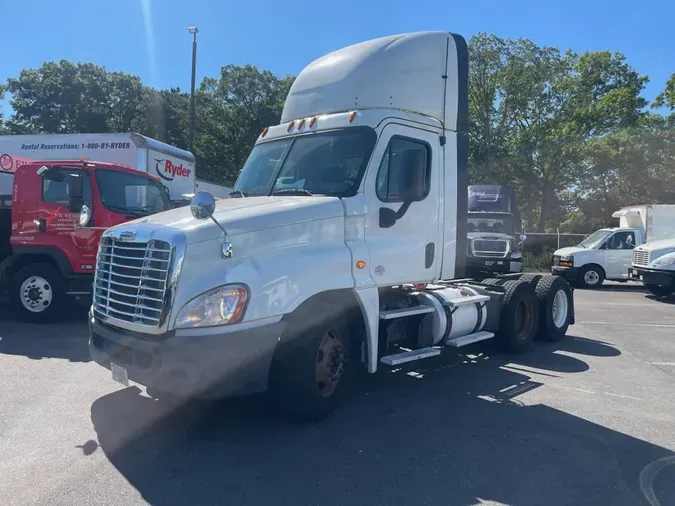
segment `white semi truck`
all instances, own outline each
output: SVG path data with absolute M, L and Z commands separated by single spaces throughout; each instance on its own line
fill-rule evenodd
M 577 246 L 562 248 L 553 253 L 551 273 L 563 276 L 572 284 L 584 288 L 597 288 L 606 280 L 625 281 L 632 279 L 630 272 L 631 262 L 639 267 L 649 267 L 649 262 L 666 253 L 672 251 L 675 244 L 675 225 L 675 205 L 653 205 L 649 204 L 624 207 L 613 213 L 613 217 L 619 219 L 619 227 L 605 228 L 598 230 L 580 242 Z
M 467 204 L 468 54 L 464 38 L 447 32 L 422 32 L 378 38 L 339 50 L 310 63 L 296 79 L 285 102 L 281 124 L 263 129 L 234 187 L 233 198 L 217 201 L 207 192 L 196 193 L 189 208 L 177 209 L 124 224 L 104 232 L 97 258 L 94 300 L 90 314 L 90 354 L 97 363 L 112 370 L 112 378 L 126 385 L 130 380 L 146 386 L 151 395 L 226 397 L 268 390 L 286 412 L 304 419 L 321 419 L 334 409 L 346 386 L 345 380 L 357 367 L 369 372 L 441 354 L 446 347 L 458 347 L 493 338 L 515 353 L 528 350 L 536 336 L 549 340 L 561 340 L 574 320 L 573 292 L 563 277 L 529 275 L 521 279 L 476 281 L 464 276 L 467 246 Z
M 207 189 L 217 196 L 224 197 L 229 192 L 229 188 L 211 183 L 196 180 L 195 158 L 192 153 L 148 137 L 133 133 L 103 133 L 101 134 L 41 134 L 0 136 L 0 195 L 12 195 L 12 175 L 19 166 L 37 160 L 76 160 L 81 159 L 89 161 L 110 162 L 126 165 L 158 177 L 169 191 L 171 201 L 180 202 L 184 194 L 192 194 L 202 189 Z

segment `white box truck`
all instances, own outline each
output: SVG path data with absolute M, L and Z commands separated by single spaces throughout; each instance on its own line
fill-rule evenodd
M 675 205 L 655 205 L 650 204 L 624 207 L 613 213 L 613 217 L 619 219 L 619 227 L 600 229 L 584 239 L 577 246 L 562 248 L 553 253 L 551 273 L 563 276 L 573 284 L 583 288 L 598 288 L 605 280 L 626 281 L 630 279 L 630 267 L 635 254 L 642 260 L 644 251 L 652 251 L 646 258 L 652 260 L 659 254 L 665 254 L 666 250 L 661 248 L 659 241 L 675 237 Z M 653 250 L 645 243 L 653 243 Z M 675 247 L 675 240 L 670 241 Z
M 123 384 L 133 381 L 147 386 L 149 394 L 221 397 L 269 390 L 282 409 L 303 419 L 320 419 L 334 409 L 356 366 L 374 374 L 380 366 L 388 367 L 441 354 L 446 347 L 458 347 L 495 337 L 505 348 L 521 353 L 530 348 L 536 335 L 549 340 L 561 340 L 574 320 L 573 293 L 565 279 L 553 275 L 479 281 L 465 278 L 467 242 L 468 106 L 468 50 L 463 37 L 445 32 L 422 32 L 378 38 L 334 52 L 305 67 L 292 86 L 282 112 L 282 124 L 263 129 L 234 187 L 232 198 L 217 201 L 207 192 L 196 193 L 190 205 L 106 230 L 98 251 L 94 299 L 89 318 L 91 357 Z
M 89 161 L 111 162 L 129 166 L 158 177 L 169 190 L 171 201 L 179 202 L 184 194 L 194 194 L 199 183 L 196 178 L 194 154 L 159 141 L 134 133 L 105 133 L 103 134 L 48 134 L 0 136 L 0 173 L 11 174 L 21 165 L 36 160 L 72 160 L 83 159 Z M 12 177 L 0 177 L 0 195 L 11 195 Z M 210 189 L 223 189 L 219 192 L 223 197 L 229 189 L 209 182 Z

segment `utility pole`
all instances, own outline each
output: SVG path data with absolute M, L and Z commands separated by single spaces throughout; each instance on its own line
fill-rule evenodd
M 191 90 L 190 96 L 189 117 L 188 146 L 188 151 L 192 152 L 193 148 L 195 109 L 195 82 L 196 72 L 197 36 L 198 31 L 197 27 L 189 27 L 188 30 L 193 35 L 192 56 Z

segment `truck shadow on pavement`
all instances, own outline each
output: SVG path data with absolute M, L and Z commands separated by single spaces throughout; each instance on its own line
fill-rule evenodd
M 45 324 L 38 324 L 24 323 L 13 319 L 8 309 L 4 308 L 0 310 L 0 354 L 19 355 L 38 360 L 45 358 L 67 359 L 73 362 L 87 362 L 91 360 L 88 348 L 88 331 L 86 323 L 86 310 L 83 317 L 80 313 L 69 314 L 67 319 L 57 323 Z
M 518 397 L 543 385 L 522 368 L 537 367 L 544 377 L 589 369 L 583 361 L 555 350 L 583 355 L 610 357 L 621 354 L 616 348 L 598 341 L 572 337 L 564 342 L 540 345 L 528 356 L 493 355 L 486 346 L 411 364 L 411 368 L 384 372 L 359 383 L 343 407 L 323 422 L 314 425 L 294 424 L 278 418 L 256 397 L 199 407 L 184 405 L 177 409 L 144 396 L 135 386 L 102 397 L 91 405 L 91 415 L 100 448 L 112 464 L 151 504 L 421 504 L 473 505 L 482 501 L 524 505 L 589 504 L 635 505 L 647 503 L 639 481 L 641 471 L 650 463 L 673 454 L 667 450 L 542 404 L 525 405 Z M 662 501 L 675 497 L 675 467 L 646 478 L 646 490 Z M 79 446 L 88 454 L 100 449 L 93 440 Z

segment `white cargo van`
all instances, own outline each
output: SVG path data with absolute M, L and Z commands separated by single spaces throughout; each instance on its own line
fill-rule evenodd
M 606 280 L 626 281 L 630 279 L 629 271 L 634 255 L 646 250 L 648 242 L 675 238 L 675 205 L 650 205 L 627 206 L 613 213 L 613 217 L 619 219 L 619 227 L 600 229 L 584 239 L 577 246 L 562 248 L 554 252 L 551 273 L 563 276 L 573 284 L 583 288 L 597 288 Z M 654 246 L 654 256 L 659 250 L 659 246 Z

